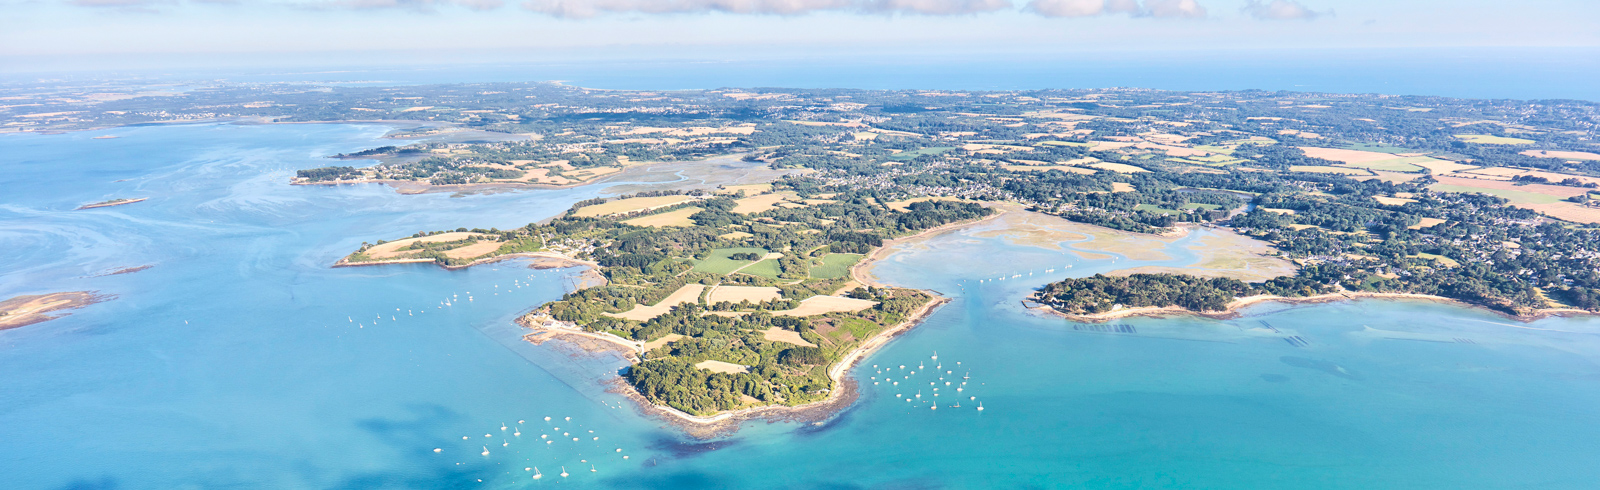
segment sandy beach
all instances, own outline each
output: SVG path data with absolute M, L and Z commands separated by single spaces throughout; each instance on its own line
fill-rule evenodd
M 1547 308 L 1534 310 L 1526 314 L 1516 315 L 1478 305 L 1440 296 L 1420 294 L 1402 293 L 1340 292 L 1303 297 L 1287 297 L 1272 295 L 1259 295 L 1237 298 L 1220 311 L 1200 312 L 1176 306 L 1126 308 L 1108 312 L 1086 315 L 1078 315 L 1063 313 L 1046 306 L 1025 306 L 1030 310 L 1083 323 L 1101 323 L 1116 319 L 1134 317 L 1146 317 L 1161 318 L 1186 315 L 1217 319 L 1232 319 L 1242 316 L 1241 310 L 1247 307 L 1270 302 L 1294 305 L 1299 304 L 1314 304 L 1367 299 L 1428 301 L 1452 304 L 1458 306 L 1492 312 L 1508 319 L 1526 322 L 1553 317 L 1562 317 L 1597 314 L 1586 310 L 1567 308 Z M 1032 302 L 1031 297 L 1026 301 Z

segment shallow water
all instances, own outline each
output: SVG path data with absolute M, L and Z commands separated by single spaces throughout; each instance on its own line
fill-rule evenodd
M 8 488 L 338 487 L 527 487 L 536 465 L 547 483 L 629 488 L 857 487 L 1587 488 L 1600 471 L 1598 324 L 1589 318 L 1516 323 L 1479 311 L 1425 302 L 1371 301 L 1295 306 L 1261 305 L 1237 320 L 1131 319 L 1090 326 L 1031 314 L 1018 303 L 1032 288 L 1052 280 L 1130 266 L 1128 259 L 1096 260 L 959 232 L 942 235 L 876 265 L 874 275 L 893 284 L 935 289 L 955 299 L 926 322 L 870 357 L 854 373 L 864 382 L 860 403 L 822 426 L 754 423 L 728 441 L 690 444 L 595 385 L 593 374 L 622 367 L 614 357 L 589 358 L 519 341 L 512 317 L 562 293 L 574 270 L 530 270 L 515 261 L 451 272 L 427 265 L 329 269 L 328 265 L 364 241 L 441 228 L 520 226 L 607 191 L 603 186 L 479 195 L 399 195 L 384 186 L 286 186 L 293 169 L 323 165 L 320 156 L 378 146 L 386 127 L 353 125 L 193 125 L 112 130 L 122 139 L 90 140 L 96 133 L 0 136 L 0 250 L 0 296 L 67 290 L 97 290 L 118 297 L 57 320 L 0 333 L 0 486 Z M 1166 246 L 1171 260 L 1136 265 L 1187 265 L 1196 234 Z M 85 211 L 73 207 L 113 197 L 151 197 L 144 203 Z M 134 274 L 91 277 L 110 268 L 154 264 Z

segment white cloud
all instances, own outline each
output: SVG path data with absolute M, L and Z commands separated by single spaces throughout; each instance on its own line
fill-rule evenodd
M 1204 18 L 1207 13 L 1206 9 L 1194 0 L 1145 0 L 1145 8 L 1147 15 L 1154 17 L 1189 18 Z
M 1045 17 L 1084 17 L 1122 13 L 1134 16 L 1157 17 L 1203 18 L 1206 14 L 1206 9 L 1194 0 L 1145 0 L 1143 6 L 1136 0 L 1031 0 L 1023 9 Z
M 1240 11 L 1258 19 L 1267 20 L 1310 20 L 1326 14 L 1314 11 L 1293 0 L 1274 0 L 1264 3 L 1260 0 L 1250 0 Z
M 559 17 L 585 18 L 607 13 L 642 13 L 653 14 L 717 12 L 737 14 L 797 15 L 819 11 L 849 11 L 869 13 L 903 13 L 933 15 L 959 15 L 1004 10 L 1013 6 L 1010 0 L 526 0 L 521 4 L 524 9 Z
M 1084 17 L 1118 13 L 1137 14 L 1143 10 L 1135 0 L 1032 0 L 1024 9 L 1046 17 Z

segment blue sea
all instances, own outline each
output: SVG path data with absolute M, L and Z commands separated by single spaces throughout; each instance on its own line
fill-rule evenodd
M 529 488 L 548 485 L 612 488 L 1330 488 L 1350 489 L 1593 488 L 1600 473 L 1600 322 L 1587 317 L 1516 323 L 1480 310 L 1410 300 L 1255 306 L 1238 319 L 1132 319 L 1082 325 L 1025 311 L 1018 300 L 1045 282 L 1133 265 L 1188 265 L 1198 233 L 1168 246 L 1166 261 L 1088 260 L 1077 254 L 979 236 L 981 229 L 947 233 L 893 255 L 872 270 L 887 283 L 937 290 L 954 301 L 851 371 L 863 386 L 859 402 L 823 425 L 754 422 L 726 440 L 694 441 L 642 414 L 598 382 L 624 365 L 618 358 L 523 342 L 512 318 L 563 293 L 578 270 L 534 270 L 515 260 L 453 272 L 422 265 L 331 269 L 330 265 L 363 242 L 455 227 L 515 227 L 557 214 L 579 200 L 605 195 L 607 186 L 471 195 L 400 195 L 385 186 L 287 186 L 294 169 L 324 165 L 328 155 L 382 145 L 383 126 L 203 124 L 0 137 L 0 297 L 82 289 L 116 296 L 58 319 L 0 333 L 0 489 L 314 488 Z M 119 197 L 149 197 L 133 205 L 74 211 L 81 204 Z M 107 276 L 106 271 L 144 265 L 147 271 Z

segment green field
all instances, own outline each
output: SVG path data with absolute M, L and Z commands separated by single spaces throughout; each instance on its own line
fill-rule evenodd
M 1437 160 L 1427 157 L 1407 157 L 1403 158 L 1344 164 L 1347 166 L 1366 169 L 1388 171 L 1410 173 L 1420 173 L 1425 171 L 1426 169 L 1413 163 L 1433 162 Z
M 955 149 L 955 147 L 927 147 L 922 149 L 906 151 L 889 156 L 888 159 L 900 161 L 907 160 L 911 160 L 921 156 L 936 155 Z
M 1143 203 L 1135 206 L 1133 210 L 1152 212 L 1175 215 L 1182 214 L 1184 213 L 1181 211 L 1163 208 L 1153 204 Z
M 1526 139 L 1477 134 L 1463 134 L 1461 135 L 1455 135 L 1455 137 L 1469 143 L 1482 144 L 1513 145 L 1522 145 L 1535 143 L 1535 141 Z
M 1183 209 L 1197 209 L 1214 210 L 1221 209 L 1224 207 L 1216 204 L 1196 203 L 1189 203 L 1180 207 Z
M 1414 149 L 1369 143 L 1356 143 L 1350 145 L 1339 147 L 1343 149 L 1395 154 L 1402 153 L 1423 153 L 1423 151 Z
M 749 266 L 739 271 L 741 273 L 748 274 L 773 279 L 777 279 L 781 271 L 777 259 L 766 259 Z
M 1561 202 L 1562 198 L 1549 195 L 1523 191 L 1495 189 L 1442 184 L 1436 184 L 1428 187 L 1435 191 L 1468 193 L 1469 192 L 1487 194 L 1508 199 L 1513 203 L 1538 204 L 1547 204 Z
M 1049 141 L 1038 142 L 1039 145 L 1052 146 L 1067 146 L 1086 147 L 1090 147 L 1091 143 L 1060 141 L 1053 140 Z
M 711 250 L 707 258 L 696 263 L 693 269 L 694 271 L 718 274 L 728 274 L 752 261 L 738 261 L 727 258 L 732 254 L 739 253 L 755 253 L 762 256 L 768 252 L 761 248 L 724 248 Z
M 850 268 L 864 256 L 857 254 L 830 253 L 822 258 L 823 265 L 813 267 L 810 271 L 810 276 L 819 279 L 830 279 L 844 277 L 849 274 Z

